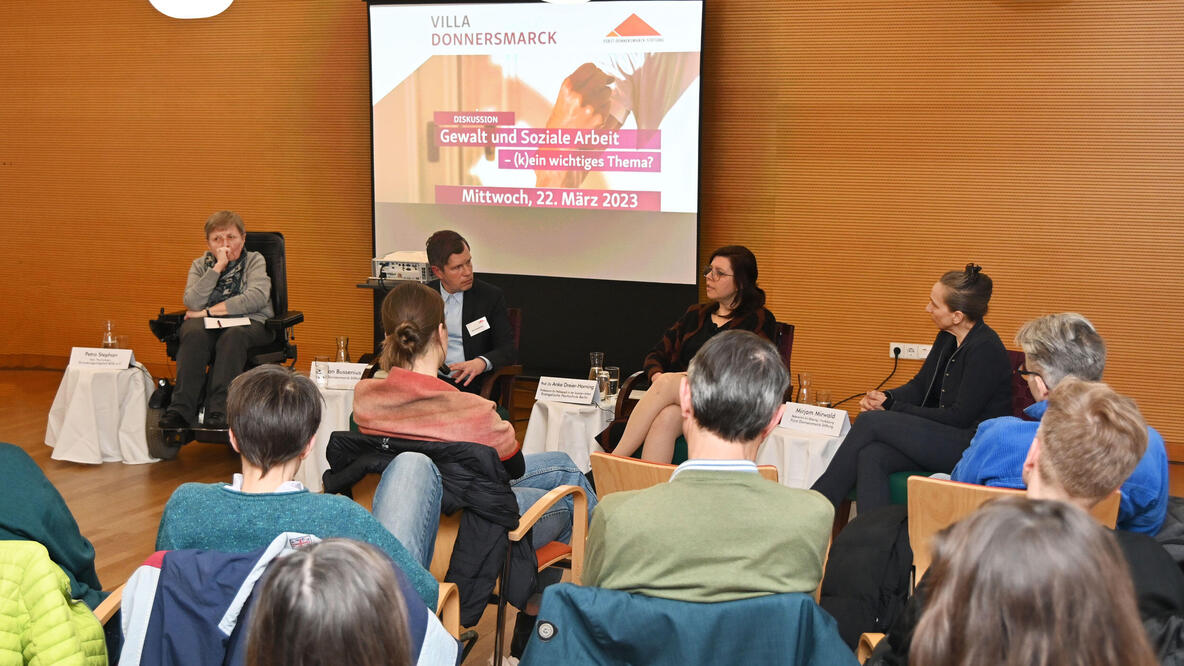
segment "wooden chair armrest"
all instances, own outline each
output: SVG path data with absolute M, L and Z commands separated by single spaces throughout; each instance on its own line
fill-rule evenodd
M 487 399 L 493 400 L 492 394 L 494 386 L 498 380 L 504 377 L 513 378 L 521 374 L 524 366 L 515 364 L 501 367 L 490 371 L 483 381 L 479 394 L 483 397 Z
M 105 625 L 120 608 L 125 584 L 122 584 L 114 590 L 93 611 L 101 625 Z
M 455 583 L 447 582 L 440 582 L 438 594 L 437 615 L 447 632 L 454 638 L 460 639 L 460 623 L 459 590 Z
M 614 412 L 614 420 L 621 420 L 626 417 L 625 408 L 634 389 L 644 385 L 648 384 L 648 377 L 643 370 L 638 370 L 631 375 L 620 385 Z
M 578 585 L 581 579 L 587 530 L 587 496 L 583 489 L 578 486 L 567 485 L 554 488 L 536 502 L 520 517 L 518 527 L 509 533 L 510 541 L 521 541 L 529 530 L 550 507 L 570 494 L 573 499 L 573 523 L 570 544 L 572 548 L 572 581 Z
M 862 664 L 866 662 L 871 656 L 876 646 L 885 638 L 885 634 L 881 633 L 869 633 L 861 633 L 856 653 L 858 661 Z

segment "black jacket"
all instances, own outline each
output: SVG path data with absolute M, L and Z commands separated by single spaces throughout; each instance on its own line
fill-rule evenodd
M 981 319 L 970 331 L 959 347 L 954 335 L 943 331 L 939 332 L 920 370 L 908 383 L 888 391 L 884 409 L 916 415 L 932 421 L 964 429 L 975 428 L 983 420 L 1012 414 L 1011 366 L 1007 352 L 999 336 Z
M 459 588 L 462 626 L 472 626 L 479 621 L 503 567 L 509 544 L 508 532 L 518 526 L 519 514 L 517 501 L 509 485 L 510 478 L 495 449 L 475 443 L 443 443 L 375 436 L 343 431 L 332 433 L 325 453 L 331 468 L 323 474 L 325 492 L 345 494 L 368 473 L 381 473 L 395 456 L 406 451 L 418 452 L 430 457 L 441 474 L 443 489 L 441 510 L 445 515 L 464 509 L 445 581 L 455 583 Z M 536 586 L 537 562 L 529 536 L 512 545 L 510 584 L 502 588 L 510 604 L 522 609 Z
M 503 291 L 499 288 L 475 278 L 473 286 L 464 293 L 462 308 L 462 340 L 465 359 L 470 360 L 480 356 L 487 358 L 491 365 L 490 370 L 514 364 L 517 360 L 517 350 L 508 314 L 508 309 Z M 474 336 L 470 335 L 466 325 L 485 316 L 491 328 Z M 427 283 L 430 288 L 440 291 L 440 280 L 433 280 Z M 480 386 L 480 382 L 475 380 L 471 385 Z

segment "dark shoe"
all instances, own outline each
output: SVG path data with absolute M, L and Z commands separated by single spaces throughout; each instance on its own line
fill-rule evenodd
M 512 658 L 520 659 L 533 632 L 537 620 L 537 616 L 527 614 L 519 610 L 516 619 L 513 634 L 510 645 L 510 654 Z
M 220 412 L 211 412 L 207 414 L 206 413 L 203 424 L 206 429 L 227 429 L 228 427 L 227 421 L 224 413 Z
M 167 410 L 158 423 L 158 427 L 163 430 L 170 430 L 188 428 L 190 423 L 179 413 L 173 410 Z

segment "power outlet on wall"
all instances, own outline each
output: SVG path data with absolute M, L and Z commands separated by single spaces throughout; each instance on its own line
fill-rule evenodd
M 891 342 L 889 346 L 889 358 L 895 357 L 895 348 L 901 348 L 900 359 L 907 360 L 922 360 L 927 357 L 931 349 L 931 345 L 927 344 Z

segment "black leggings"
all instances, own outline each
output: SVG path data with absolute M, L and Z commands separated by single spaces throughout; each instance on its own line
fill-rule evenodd
M 932 473 L 952 471 L 975 433 L 975 428 L 964 429 L 937 423 L 921 417 L 897 412 L 877 410 L 860 414 L 824 473 L 813 485 L 813 489 L 823 494 L 837 507 L 854 486 L 859 511 L 863 513 L 890 503 L 889 475 L 900 471 L 921 470 Z

